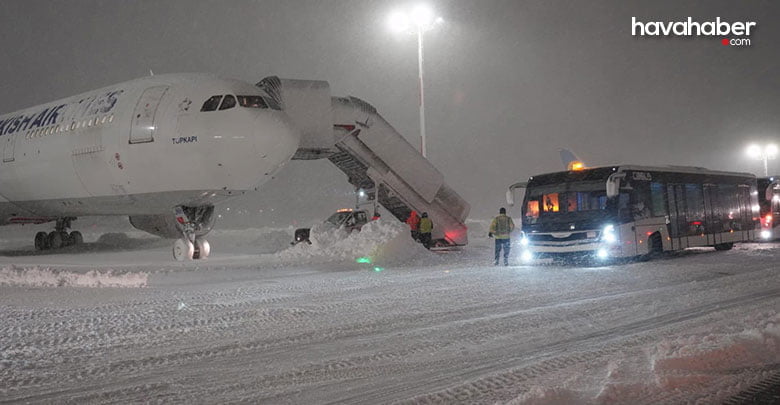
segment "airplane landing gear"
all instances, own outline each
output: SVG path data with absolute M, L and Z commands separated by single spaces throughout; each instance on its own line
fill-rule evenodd
M 55 230 L 47 234 L 46 232 L 38 232 L 35 237 L 34 245 L 36 250 L 58 249 L 65 246 L 78 245 L 83 244 L 83 235 L 78 231 L 73 231 L 69 233 L 67 231 L 71 226 L 71 221 L 77 219 L 72 217 L 58 218 L 55 226 Z
M 173 257 L 178 261 L 205 259 L 210 255 L 210 244 L 204 237 L 206 232 L 208 232 L 213 224 L 213 205 L 202 209 L 185 211 L 182 207 L 176 207 L 176 220 L 181 230 L 183 237 L 176 240 L 173 246 Z

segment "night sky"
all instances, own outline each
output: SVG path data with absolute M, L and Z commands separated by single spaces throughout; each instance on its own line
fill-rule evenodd
M 451 186 L 472 204 L 472 218 L 491 216 L 504 203 L 505 186 L 533 175 L 562 169 L 557 148 L 571 148 L 591 166 L 618 163 L 695 165 L 715 169 L 763 172 L 762 162 L 748 159 L 743 151 L 749 142 L 780 141 L 780 3 L 768 1 L 442 1 L 428 2 L 446 22 L 425 36 L 426 112 L 429 158 Z M 57 1 L 3 0 L 0 4 L 0 71 L 3 85 L 0 112 L 8 112 L 153 73 L 204 72 L 255 82 L 268 75 L 329 81 L 333 95 L 354 95 L 369 102 L 414 145 L 419 145 L 416 37 L 395 35 L 386 28 L 387 14 L 405 2 L 355 0 L 307 1 Z M 242 197 L 233 206 L 247 210 L 258 223 L 286 224 L 322 216 L 353 201 L 345 176 L 328 162 L 293 162 L 261 193 Z M 632 37 L 632 16 L 641 21 L 713 20 L 758 22 L 749 47 L 722 46 L 720 37 Z M 770 161 L 770 170 L 780 173 L 780 160 Z

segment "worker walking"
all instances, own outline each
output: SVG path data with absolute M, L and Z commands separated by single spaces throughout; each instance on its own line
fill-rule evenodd
M 412 210 L 409 217 L 407 218 L 406 222 L 410 227 L 412 239 L 419 242 L 419 228 L 420 218 L 416 211 Z
M 506 215 L 506 209 L 502 207 L 499 211 L 499 215 L 493 219 L 490 225 L 489 237 L 495 238 L 495 258 L 494 265 L 498 266 L 501 251 L 503 248 L 503 262 L 504 266 L 508 266 L 508 259 L 510 251 L 510 233 L 514 230 L 515 226 L 512 219 Z
M 432 242 L 431 233 L 433 228 L 433 224 L 431 220 L 428 216 L 427 212 L 423 212 L 421 218 L 419 222 L 419 235 L 420 241 L 426 249 L 430 249 Z

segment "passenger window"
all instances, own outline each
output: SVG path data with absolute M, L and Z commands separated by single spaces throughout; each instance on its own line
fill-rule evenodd
M 222 102 L 222 103 L 219 108 L 219 110 L 224 110 L 232 108 L 236 106 L 236 101 L 235 97 L 231 95 L 227 95 Z
M 201 109 L 201 111 L 215 111 L 219 105 L 221 100 L 223 96 L 221 95 L 211 96 L 208 100 L 207 99 L 204 103 Z

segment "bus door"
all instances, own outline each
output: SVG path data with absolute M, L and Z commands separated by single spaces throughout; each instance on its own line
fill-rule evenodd
M 752 237 L 748 231 L 755 229 L 754 220 L 754 215 L 752 211 L 752 207 L 750 197 L 750 188 L 746 185 L 738 185 L 738 198 L 741 217 L 741 233 L 742 241 L 750 240 Z
M 713 245 L 723 243 L 721 234 L 723 227 L 719 209 L 718 190 L 716 185 L 709 184 L 705 184 L 703 189 L 704 193 L 705 221 L 705 230 L 707 237 L 707 245 Z
M 671 239 L 673 250 L 679 250 L 688 247 L 687 238 L 687 233 L 688 227 L 686 213 L 684 189 L 684 185 L 680 184 L 669 184 L 667 187 L 669 220 L 668 229 Z

